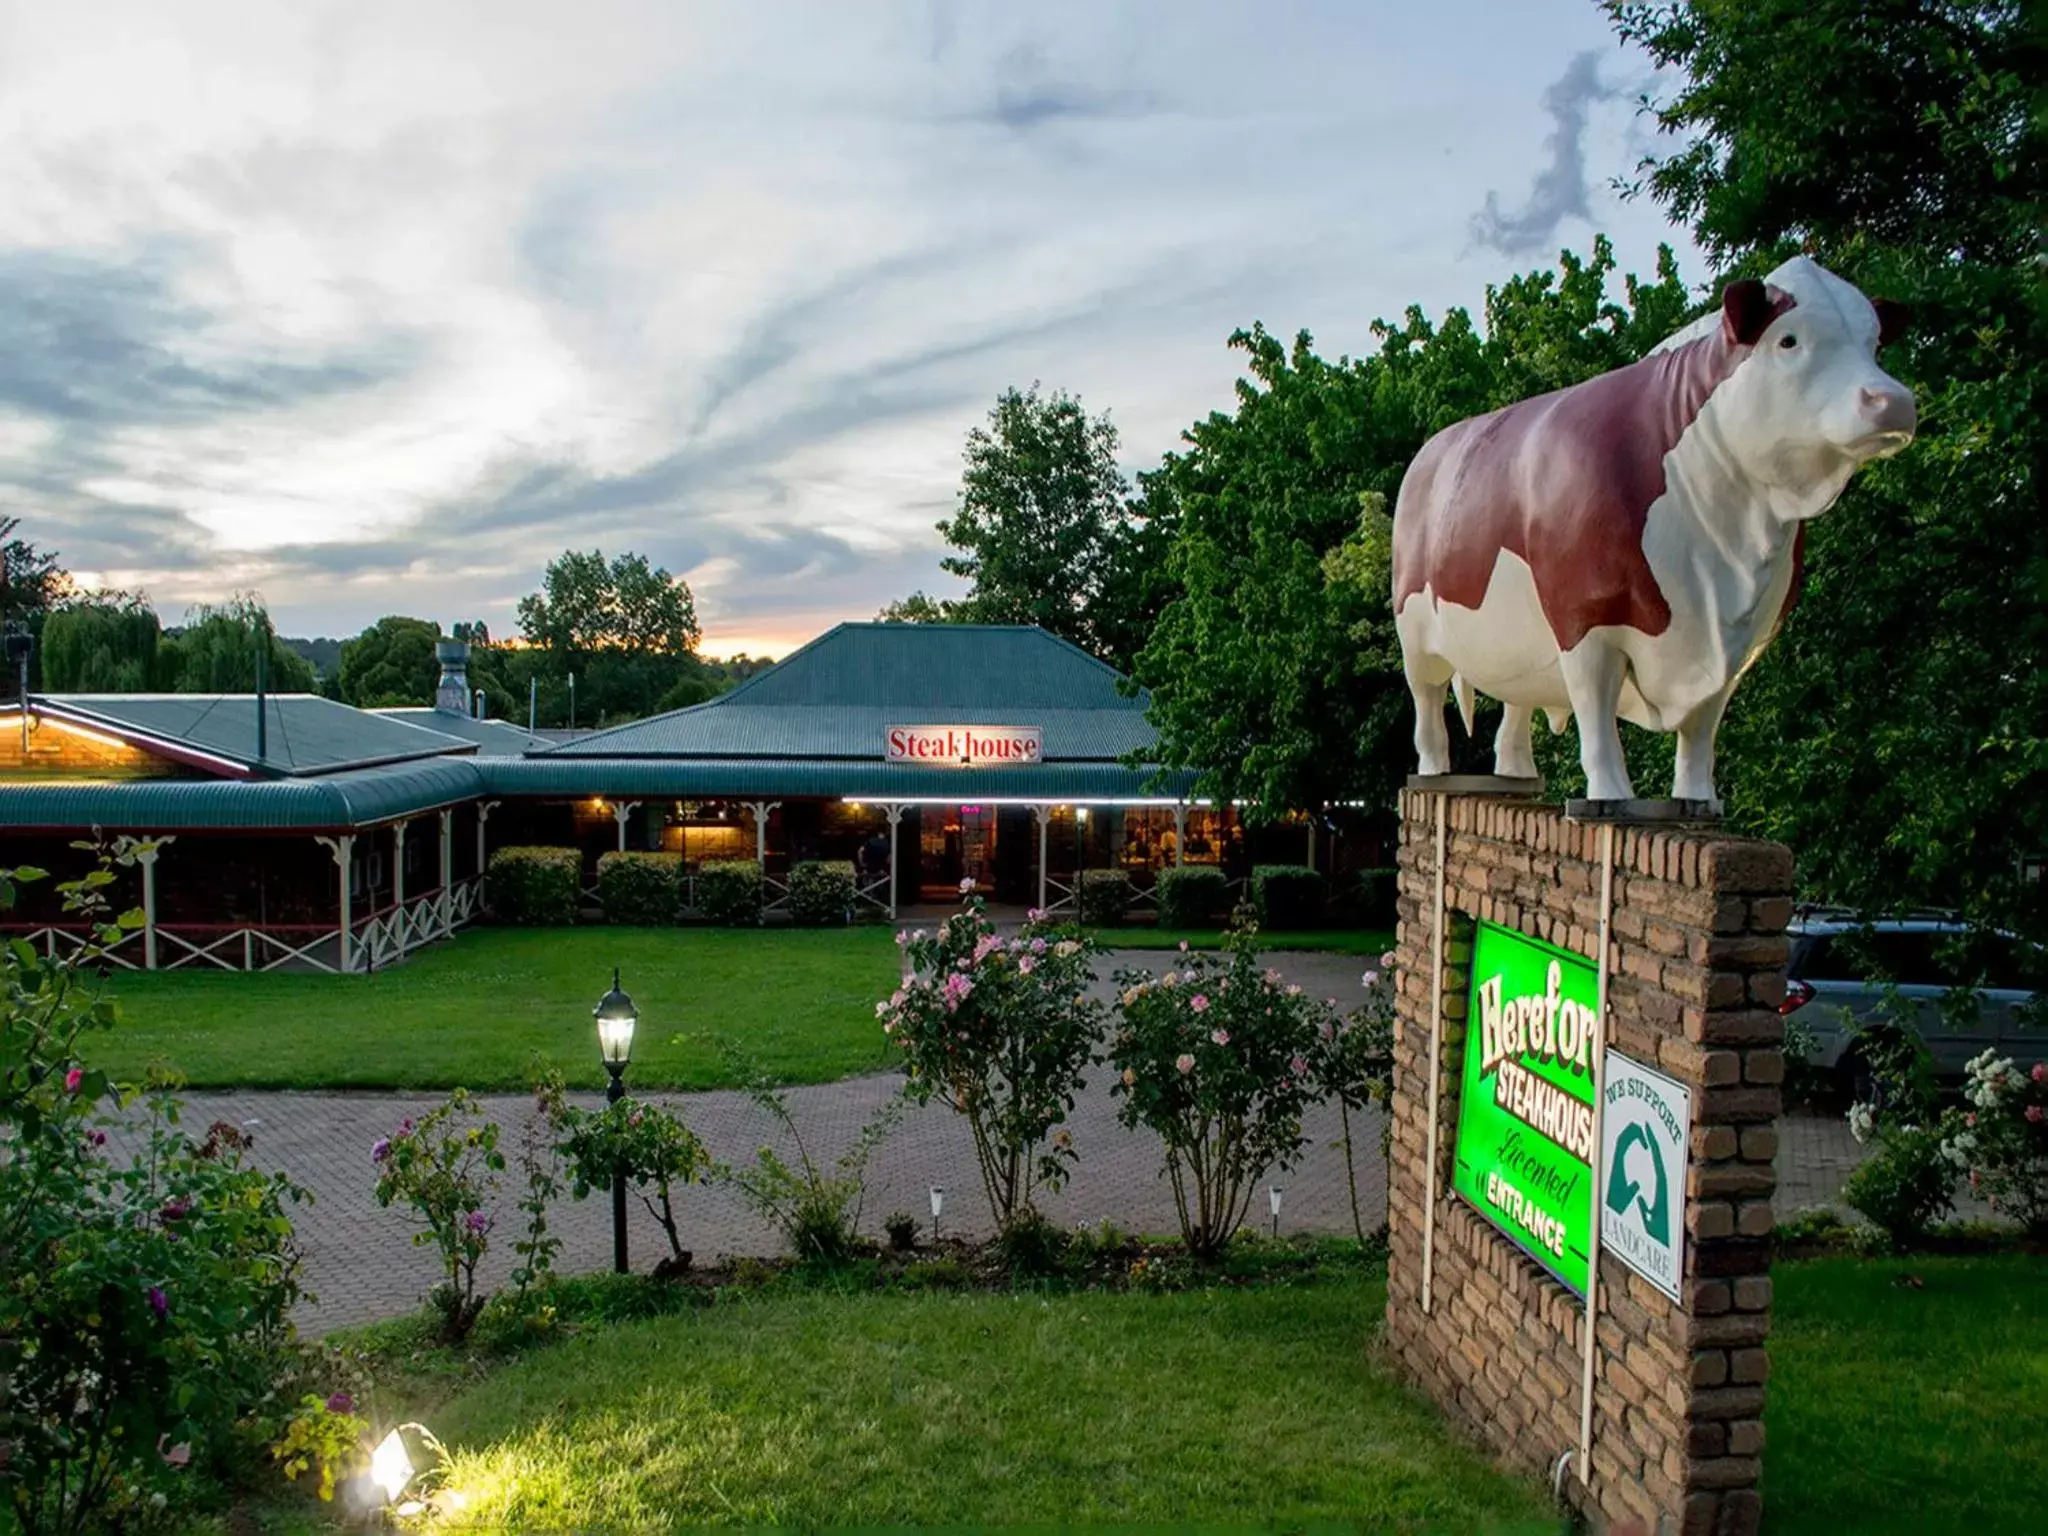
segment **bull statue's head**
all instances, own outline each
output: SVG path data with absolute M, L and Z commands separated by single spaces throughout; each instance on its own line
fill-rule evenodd
M 1801 255 L 1781 265 L 1764 279 L 1732 282 L 1724 292 L 1720 327 L 1728 345 L 1752 350 L 1715 393 L 1709 411 L 1715 436 L 1745 474 L 1777 493 L 1771 500 L 1780 516 L 1795 521 L 1824 512 L 1859 465 L 1902 450 L 1913 438 L 1918 417 L 1912 392 L 1878 366 L 1877 350 L 1903 332 L 1907 316 L 1903 305 L 1866 298 L 1856 287 Z

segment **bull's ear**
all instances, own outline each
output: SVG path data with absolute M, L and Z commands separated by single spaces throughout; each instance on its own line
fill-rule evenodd
M 1871 301 L 1879 322 L 1879 346 L 1889 345 L 1903 337 L 1909 326 L 1912 318 L 1909 305 L 1894 300 L 1879 298 Z
M 1724 337 L 1730 345 L 1753 346 L 1774 317 L 1776 312 L 1765 284 L 1756 278 L 1733 281 L 1724 288 L 1722 326 Z

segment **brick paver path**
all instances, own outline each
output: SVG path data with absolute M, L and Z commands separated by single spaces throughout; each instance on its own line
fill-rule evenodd
M 302 1310 L 301 1327 L 314 1334 L 410 1310 L 439 1276 L 432 1250 L 413 1246 L 404 1214 L 375 1206 L 370 1147 L 397 1123 L 442 1101 L 439 1093 L 189 1093 L 184 1124 L 196 1131 L 218 1118 L 244 1127 L 255 1139 L 254 1161 L 284 1170 L 313 1193 L 314 1203 L 295 1212 L 307 1286 L 319 1299 Z M 1106 1068 L 1097 1068 L 1070 1121 L 1081 1160 L 1067 1188 L 1040 1201 L 1048 1216 L 1066 1226 L 1111 1221 L 1130 1231 L 1168 1233 L 1177 1226 L 1157 1138 L 1118 1126 Z M 945 1235 L 986 1235 L 990 1225 L 964 1122 L 952 1110 L 938 1105 L 911 1109 L 871 1162 L 861 1231 L 878 1237 L 889 1213 L 908 1210 L 929 1233 L 929 1189 L 945 1188 Z M 1307 1121 L 1312 1143 L 1303 1165 L 1272 1180 L 1283 1188 L 1282 1231 L 1350 1231 L 1351 1218 L 1336 1111 L 1319 1107 Z M 814 1156 L 827 1163 L 853 1144 L 867 1119 L 900 1088 L 899 1073 L 786 1090 L 792 1117 Z M 686 1188 L 676 1201 L 683 1241 L 701 1262 L 722 1254 L 772 1255 L 783 1250 L 779 1237 L 728 1187 Z M 719 1161 L 738 1163 L 766 1142 L 789 1154 L 772 1121 L 737 1091 L 650 1095 L 677 1108 Z M 551 1214 L 552 1227 L 566 1241 L 556 1267 L 568 1274 L 609 1268 L 612 1242 L 608 1193 L 562 1203 Z M 1269 962 L 1317 994 L 1355 1003 L 1365 959 L 1327 954 L 1275 953 Z M 1377 1113 L 1353 1119 L 1360 1207 L 1368 1232 L 1384 1218 L 1385 1193 L 1378 1154 L 1380 1120 Z M 500 1287 L 514 1262 L 516 1181 L 509 1167 L 499 1222 L 479 1283 Z M 666 1253 L 666 1237 L 635 1199 L 629 1202 L 629 1237 L 634 1268 L 644 1270 Z M 533 1111 L 524 1095 L 484 1095 L 479 1103 L 500 1125 L 508 1159 Z M 1165 970 L 1172 960 L 1157 951 L 1113 954 L 1101 968 L 1103 977 L 1125 963 Z M 600 1104 L 601 1071 L 592 1061 L 592 1090 L 571 1096 L 580 1104 Z M 1268 1208 L 1263 1184 L 1252 1213 L 1263 1224 Z
M 439 1275 L 432 1251 L 411 1245 L 412 1228 L 401 1212 L 376 1207 L 370 1146 L 402 1119 L 440 1103 L 439 1094 L 240 1092 L 189 1094 L 185 1124 L 196 1131 L 218 1118 L 243 1126 L 255 1139 L 255 1162 L 287 1171 L 314 1194 L 314 1203 L 295 1212 L 307 1287 L 318 1299 L 302 1308 L 301 1326 L 315 1334 L 404 1312 L 416 1306 Z M 1106 1068 L 1098 1068 L 1069 1122 L 1081 1159 L 1066 1189 L 1041 1201 L 1049 1217 L 1069 1226 L 1108 1220 L 1129 1231 L 1170 1234 L 1177 1226 L 1157 1138 L 1118 1126 Z M 945 1234 L 986 1236 L 990 1225 L 964 1123 L 950 1108 L 913 1108 L 872 1160 L 861 1229 L 878 1237 L 887 1214 L 908 1210 L 929 1233 L 929 1189 L 945 1188 Z M 1336 1110 L 1319 1106 L 1307 1120 L 1312 1142 L 1301 1165 L 1271 1180 L 1283 1189 L 1282 1231 L 1349 1232 L 1352 1222 Z M 1781 1214 L 1832 1201 L 1860 1152 L 1839 1117 L 1786 1119 L 1778 1161 Z M 862 1125 L 901 1085 L 894 1073 L 787 1090 L 793 1121 L 816 1157 L 828 1162 L 854 1143 Z M 685 1244 L 703 1262 L 723 1254 L 769 1255 L 781 1251 L 780 1238 L 728 1188 L 712 1184 L 681 1191 L 677 1210 Z M 721 1161 L 744 1162 L 766 1141 L 790 1155 L 770 1120 L 737 1091 L 652 1096 L 675 1106 Z M 564 1274 L 601 1270 L 611 1265 L 610 1199 L 601 1192 L 582 1202 L 561 1201 L 550 1219 L 566 1243 L 556 1265 Z M 1314 993 L 1354 1002 L 1366 959 L 1326 954 L 1275 953 L 1269 962 Z M 1381 1120 L 1375 1113 L 1353 1118 L 1360 1213 L 1368 1232 L 1384 1220 L 1386 1199 L 1378 1148 Z M 513 1263 L 517 1190 L 508 1168 L 504 1202 L 481 1284 L 500 1287 Z M 660 1228 L 634 1199 L 628 1206 L 633 1265 L 643 1271 L 667 1251 Z M 479 1102 L 501 1126 L 508 1159 L 533 1111 L 526 1096 L 486 1095 Z M 1104 976 L 1119 965 L 1170 966 L 1164 953 L 1127 952 L 1109 957 Z M 1264 1226 L 1268 1207 L 1262 1184 L 1251 1217 Z M 582 1104 L 601 1102 L 595 1089 L 573 1096 Z

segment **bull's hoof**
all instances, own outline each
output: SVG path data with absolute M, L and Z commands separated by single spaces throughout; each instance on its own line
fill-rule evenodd
M 1723 817 L 1723 803 L 1717 799 L 1626 798 L 1622 799 L 1566 799 L 1564 810 L 1568 820 L 1626 825 L 1643 824 L 1662 825 L 1717 822 Z

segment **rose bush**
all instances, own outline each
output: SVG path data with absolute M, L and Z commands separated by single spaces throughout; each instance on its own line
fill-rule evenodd
M 138 845 L 121 842 L 87 878 L 61 887 L 66 910 L 93 925 L 87 945 L 69 958 L 38 957 L 25 942 L 0 946 L 0 1476 L 16 1527 L 28 1536 L 139 1525 L 174 1500 L 181 1510 L 199 1495 L 194 1479 L 236 1455 L 241 1427 L 262 1403 L 292 1342 L 299 1263 L 285 1206 L 304 1196 L 288 1179 L 246 1166 L 249 1138 L 223 1121 L 196 1139 L 181 1128 L 181 1105 L 160 1079 L 140 1089 L 118 1087 L 89 1062 L 91 1037 L 117 1021 L 96 975 L 102 949 L 140 925 L 139 913 L 108 920 L 102 895 Z M 37 870 L 0 873 L 0 906 L 11 904 L 16 883 L 45 877 Z
M 997 1228 L 1006 1233 L 1032 1215 L 1037 1190 L 1060 1188 L 1078 1154 L 1064 1125 L 1102 1036 L 1107 1010 L 1087 996 L 1095 947 L 1078 934 L 1046 923 L 1036 911 L 1015 938 L 999 936 L 980 897 L 969 897 L 965 906 L 936 930 L 898 933 L 908 972 L 901 987 L 876 1006 L 884 1031 L 903 1056 L 908 1096 L 921 1103 L 940 1097 L 964 1117 L 970 1128 L 983 1188 Z
M 1999 1212 L 2020 1221 L 2036 1236 L 2048 1236 L 2048 1067 L 2038 1063 L 2025 1071 L 1988 1049 L 1968 1064 L 1964 1089 L 1965 1106 L 1948 1110 L 1941 1127 L 1941 1150 L 1948 1162 L 1967 1176 L 1971 1188 Z
M 1290 1168 L 1305 1144 L 1303 1111 L 1324 1092 L 1315 1075 L 1316 1056 L 1337 1032 L 1337 1012 L 1258 964 L 1254 928 L 1247 923 L 1233 932 L 1222 955 L 1189 955 L 1184 944 L 1178 967 L 1157 978 L 1144 969 L 1118 972 L 1118 1022 L 1110 1038 L 1109 1061 L 1118 1073 L 1111 1092 L 1121 1098 L 1120 1118 L 1126 1126 L 1150 1128 L 1162 1138 L 1184 1241 L 1196 1257 L 1214 1258 L 1244 1219 L 1260 1176 L 1270 1168 Z
M 443 1337 L 452 1342 L 467 1337 L 484 1303 L 477 1294 L 476 1270 L 489 1245 L 498 1185 L 507 1160 L 498 1149 L 499 1125 L 481 1118 L 481 1109 L 466 1089 L 456 1088 L 446 1101 L 416 1120 L 407 1117 L 391 1136 L 379 1139 L 370 1151 L 378 1170 L 374 1193 L 379 1206 L 406 1205 L 420 1226 L 412 1241 L 438 1248 L 445 1277 L 429 1298 L 441 1315 Z
M 647 1210 L 662 1227 L 672 1248 L 668 1266 L 676 1270 L 687 1268 L 692 1258 L 682 1249 L 671 1197 L 674 1187 L 700 1182 L 711 1169 L 711 1160 L 701 1141 L 671 1109 L 626 1097 L 594 1113 L 563 1105 L 557 1109 L 558 1147 L 569 1173 L 571 1194 L 580 1201 L 594 1190 L 610 1190 L 614 1172 L 622 1172 Z

